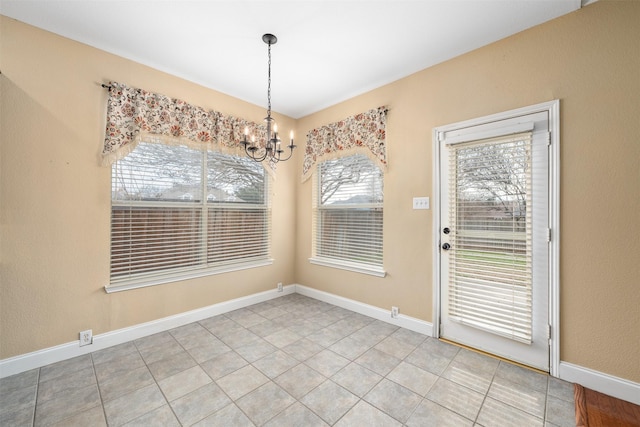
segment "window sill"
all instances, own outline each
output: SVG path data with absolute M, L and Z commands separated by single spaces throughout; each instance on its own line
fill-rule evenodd
M 160 276 L 152 276 L 140 277 L 107 285 L 104 288 L 106 293 L 111 293 L 164 284 L 212 275 L 221 274 L 236 271 L 267 266 L 273 264 L 273 259 L 267 259 L 248 262 L 233 264 L 212 268 L 177 272 L 169 274 L 164 274 Z
M 366 274 L 378 277 L 386 277 L 386 271 L 381 267 L 377 267 L 369 265 L 351 262 L 335 260 L 324 258 L 309 258 L 310 263 L 327 267 L 336 268 L 359 273 Z

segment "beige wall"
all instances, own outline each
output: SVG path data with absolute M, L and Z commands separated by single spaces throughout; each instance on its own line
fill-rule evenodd
M 0 359 L 77 340 L 79 331 L 89 329 L 98 334 L 183 312 L 276 287 L 277 282 L 293 283 L 292 262 L 294 242 L 292 233 L 275 233 L 273 243 L 274 265 L 265 267 L 107 295 L 103 288 L 109 282 L 110 168 L 98 165 L 104 137 L 107 92 L 99 84 L 110 79 L 184 100 L 190 103 L 259 122 L 264 118 L 264 109 L 107 53 L 2 17 L 0 54 L 1 86 L 1 220 Z M 290 162 L 278 168 L 273 197 L 273 220 L 276 225 L 295 223 L 294 195 L 295 165 Z M 275 115 L 283 129 L 294 128 L 294 120 Z
M 109 196 L 109 169 L 97 166 L 101 147 L 106 93 L 98 85 L 108 78 L 258 121 L 264 110 L 126 60 L 12 21 L 2 17 L 0 61 L 2 100 L 0 211 L 1 241 L 0 359 L 75 340 L 79 331 L 90 327 L 97 334 L 275 287 L 275 282 L 298 283 L 387 309 L 395 304 L 404 314 L 432 322 L 432 211 L 412 211 L 412 196 L 433 196 L 431 131 L 434 127 L 554 99 L 561 99 L 561 360 L 640 383 L 640 270 L 640 230 L 638 224 L 640 171 L 640 2 L 599 1 L 585 8 L 299 120 L 282 119 L 285 129 L 295 125 L 298 133 L 380 105 L 388 105 L 389 171 L 385 177 L 385 266 L 389 276 L 378 278 L 309 264 L 311 233 L 311 181 L 300 184 L 301 154 L 278 171 L 274 201 L 274 223 L 297 223 L 297 233 L 274 234 L 274 266 L 108 295 L 101 289 L 108 282 Z
M 640 225 L 640 41 L 640 2 L 598 2 L 578 11 L 428 69 L 297 121 L 299 133 L 380 105 L 389 106 L 387 127 L 389 171 L 385 178 L 384 264 L 389 276 L 383 279 L 309 264 L 311 252 L 311 181 L 298 185 L 296 279 L 299 283 L 386 309 L 397 305 L 402 313 L 433 322 L 432 211 L 411 210 L 413 196 L 433 196 L 433 161 L 432 128 L 555 99 L 561 100 L 561 360 L 640 383 Z

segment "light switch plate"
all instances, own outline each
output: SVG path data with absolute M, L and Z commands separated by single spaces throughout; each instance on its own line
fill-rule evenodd
M 430 202 L 429 197 L 414 197 L 413 200 L 413 209 L 429 209 L 430 207 Z

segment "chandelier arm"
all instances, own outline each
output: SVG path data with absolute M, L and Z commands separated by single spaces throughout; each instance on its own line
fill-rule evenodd
M 289 155 L 285 158 L 280 158 L 280 154 L 284 152 L 284 150 L 279 150 L 279 157 L 278 155 L 279 160 L 277 161 L 284 161 L 288 160 L 292 157 L 293 151 L 296 146 L 294 145 L 289 145 L 287 146 L 290 150 Z
M 261 162 L 265 160 L 271 150 L 266 148 L 264 149 L 264 153 L 262 156 L 258 156 L 254 155 L 259 151 L 259 148 L 255 146 L 248 146 L 248 142 L 244 141 L 240 142 L 245 145 L 245 151 L 248 157 L 252 159 L 253 161 L 257 162 Z

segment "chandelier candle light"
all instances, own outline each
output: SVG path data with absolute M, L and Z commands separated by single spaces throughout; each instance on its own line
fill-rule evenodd
M 289 155 L 285 158 L 280 157 L 284 151 L 281 147 L 281 141 L 278 135 L 277 125 L 271 115 L 271 46 L 277 42 L 277 38 L 272 34 L 263 34 L 262 39 L 268 46 L 268 106 L 267 117 L 264 119 L 267 127 L 266 140 L 262 149 L 255 141 L 255 136 L 251 135 L 251 143 L 247 140 L 249 128 L 245 127 L 244 134 L 244 138 L 240 143 L 244 145 L 247 156 L 257 162 L 261 162 L 265 160 L 275 163 L 288 160 L 291 156 L 295 147 L 293 137 L 293 130 L 290 134 Z

